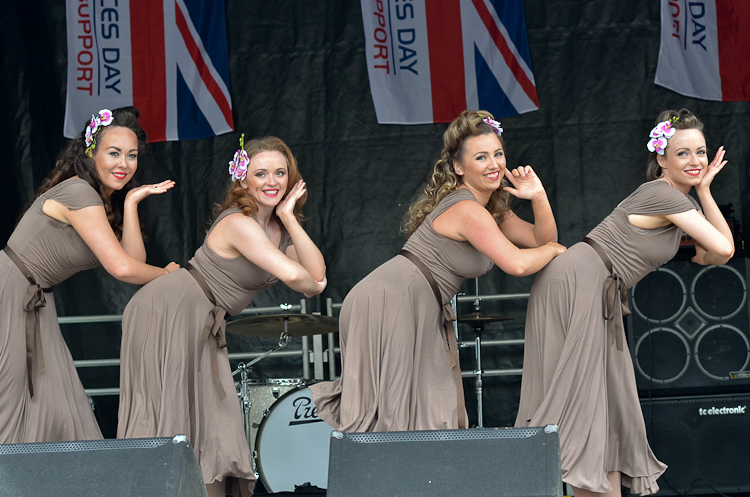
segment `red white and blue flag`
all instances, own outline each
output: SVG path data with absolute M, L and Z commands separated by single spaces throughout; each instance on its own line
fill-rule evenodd
M 231 131 L 234 127 L 229 89 L 228 57 L 224 0 L 67 0 L 68 77 L 64 135 L 70 138 L 81 132 L 87 120 L 103 108 L 111 109 L 129 105 L 137 106 L 142 114 L 139 121 L 148 134 L 150 142 L 204 138 Z
M 750 2 L 746 0 L 661 0 L 661 43 L 655 79 L 655 83 L 686 96 L 708 100 L 723 101 L 750 100 Z
M 539 105 L 531 62 L 522 0 L 361 0 L 366 42 L 366 51 L 369 79 L 378 122 L 382 124 L 414 124 L 450 122 L 465 109 L 485 109 L 500 117 L 537 110 Z

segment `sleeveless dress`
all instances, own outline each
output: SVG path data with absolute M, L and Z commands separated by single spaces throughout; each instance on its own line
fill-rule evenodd
M 630 487 L 635 494 L 647 495 L 658 491 L 657 479 L 667 467 L 657 460 L 648 444 L 643 416 L 640 407 L 633 366 L 622 328 L 617 326 L 618 337 L 612 335 L 604 318 L 603 288 L 609 273 L 597 252 L 588 244 L 581 242 L 572 247 L 545 267 L 536 278 L 528 302 L 521 395 L 516 427 L 559 425 L 563 480 L 574 486 L 596 492 L 609 492 L 612 488 L 606 477 L 608 471 L 621 471 L 623 485 Z M 641 185 L 588 235 L 604 250 L 613 265 L 613 273 L 621 278 L 625 288 L 630 288 L 651 271 L 667 262 L 676 254 L 683 231 L 674 225 L 651 230 L 638 229 L 629 222 L 628 214 L 659 215 L 684 212 L 699 208 L 695 200 L 662 181 L 653 181 Z
M 319 417 L 337 430 L 348 432 L 425 430 L 468 428 L 454 331 L 451 320 L 455 320 L 455 314 L 445 319 L 450 300 L 456 293 L 464 280 L 484 274 L 492 268 L 492 262 L 469 243 L 455 241 L 438 234 L 432 227 L 432 221 L 456 203 L 466 200 L 476 201 L 468 189 L 461 188 L 449 193 L 425 219 L 404 245 L 404 249 L 415 255 L 428 268 L 439 288 L 444 307 L 442 311 L 428 282 L 418 268 L 408 258 L 398 255 L 380 266 L 353 287 L 343 302 L 339 320 L 342 373 L 341 380 L 316 383 L 310 387 Z
M 244 430 L 240 405 L 237 398 L 226 347 L 215 347 L 216 341 L 224 339 L 225 321 L 219 317 L 215 332 L 205 339 L 204 328 L 215 308 L 188 269 L 182 268 L 150 282 L 135 294 L 124 310 L 121 358 L 120 399 L 117 438 L 164 437 L 185 434 L 195 450 L 206 485 L 232 476 L 236 494 L 252 496 L 255 480 L 252 458 Z M 204 242 L 189 262 L 202 275 L 218 305 L 230 315 L 237 314 L 247 307 L 260 291 L 276 283 L 278 279 L 241 256 L 230 259 L 221 258 Z M 237 208 L 229 208 L 218 216 L 209 233 L 228 215 L 243 212 Z M 279 249 L 283 252 L 292 243 L 289 235 L 283 231 Z M 217 365 L 217 374 L 212 373 L 212 360 Z M 219 391 L 216 381 L 220 381 L 225 398 Z
M 98 260 L 73 227 L 60 222 L 42 213 L 44 201 L 51 198 L 72 210 L 93 206 L 103 206 L 103 202 L 96 190 L 83 179 L 71 178 L 60 183 L 38 197 L 22 217 L 7 244 L 28 269 L 40 289 L 36 291 L 18 267 L 4 251 L 0 251 L 0 444 L 54 441 L 101 439 L 102 435 L 73 363 L 73 359 L 60 331 L 53 292 L 40 290 L 51 288 L 77 272 L 99 266 Z M 30 332 L 31 342 L 27 349 L 27 317 L 31 318 Z M 27 353 L 31 354 L 31 384 L 29 383 Z M 37 310 L 29 313 L 24 310 L 27 302 Z M 39 335 L 35 334 L 34 313 L 39 327 Z M 35 339 L 35 335 L 41 338 L 41 344 Z

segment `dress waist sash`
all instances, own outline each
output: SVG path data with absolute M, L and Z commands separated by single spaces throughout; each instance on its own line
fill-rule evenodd
M 28 383 L 30 395 L 33 399 L 34 393 L 32 375 L 33 354 L 36 350 L 38 368 L 38 372 L 43 372 L 45 365 L 40 329 L 39 308 L 46 306 L 46 301 L 44 293 L 49 293 L 53 291 L 54 287 L 48 288 L 43 288 L 37 283 L 25 264 L 11 248 L 6 245 L 3 250 L 17 267 L 30 284 L 24 302 L 24 310 L 26 313 L 26 352 Z
M 623 351 L 623 338 L 624 334 L 623 319 L 624 316 L 629 316 L 631 312 L 628 306 L 627 294 L 624 282 L 614 269 L 610 259 L 599 244 L 589 237 L 585 237 L 582 241 L 592 247 L 599 256 L 610 274 L 605 280 L 603 291 L 603 303 L 604 317 L 613 343 L 616 343 L 618 351 Z
M 227 311 L 221 306 L 217 304 L 215 298 L 203 276 L 195 267 L 188 263 L 185 268 L 197 282 L 207 298 L 214 306 L 207 317 L 201 336 L 200 344 L 208 341 L 210 347 L 212 376 L 221 402 L 226 398 L 226 394 L 221 384 L 218 367 L 218 348 L 225 348 L 227 345 L 225 331 L 221 326 L 226 318 Z M 197 371 L 201 373 L 201 362 L 203 350 L 203 346 L 201 345 L 198 357 L 198 367 Z
M 406 250 L 400 250 L 399 255 L 404 256 L 418 268 L 429 284 L 442 311 L 442 315 L 444 323 L 444 332 L 445 336 L 444 347 L 447 358 L 453 372 L 456 384 L 457 398 L 457 418 L 459 428 L 468 428 L 468 420 L 466 416 L 466 411 L 463 390 L 463 382 L 460 370 L 456 336 L 454 332 L 448 329 L 451 323 L 456 320 L 456 316 L 450 304 L 443 305 L 440 292 L 438 286 L 428 268 L 419 260 L 417 256 Z

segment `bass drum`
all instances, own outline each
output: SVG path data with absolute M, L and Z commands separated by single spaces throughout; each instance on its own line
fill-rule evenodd
M 258 470 L 263 484 L 269 492 L 295 491 L 295 487 L 307 483 L 320 488 L 327 488 L 328 465 L 330 436 L 333 428 L 319 418 L 309 388 L 301 386 L 286 393 L 273 404 L 264 417 L 257 432 L 256 447 Z

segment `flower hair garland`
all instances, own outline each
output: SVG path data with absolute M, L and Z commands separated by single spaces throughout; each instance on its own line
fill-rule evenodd
M 482 121 L 492 127 L 494 131 L 499 135 L 497 136 L 501 136 L 503 132 L 503 128 L 501 127 L 501 123 L 490 118 L 491 117 L 487 117 L 482 119 Z M 481 113 L 480 116 L 481 118 Z
M 85 152 L 91 159 L 93 156 L 93 151 L 96 146 L 96 135 L 100 128 L 104 126 L 109 126 L 114 120 L 112 111 L 108 109 L 101 109 L 98 116 L 92 115 L 91 120 L 86 129 L 85 134 L 85 143 L 87 147 Z
M 240 139 L 240 149 L 235 154 L 232 161 L 229 162 L 229 172 L 232 180 L 241 180 L 245 178 L 247 173 L 247 168 L 249 164 L 249 159 L 247 153 L 244 149 L 244 132 Z
M 651 138 L 647 144 L 647 147 L 650 152 L 655 152 L 660 155 L 664 155 L 664 151 L 668 144 L 668 139 L 672 137 L 676 131 L 673 125 L 680 119 L 676 116 L 668 120 L 659 123 L 651 130 L 650 135 Z

